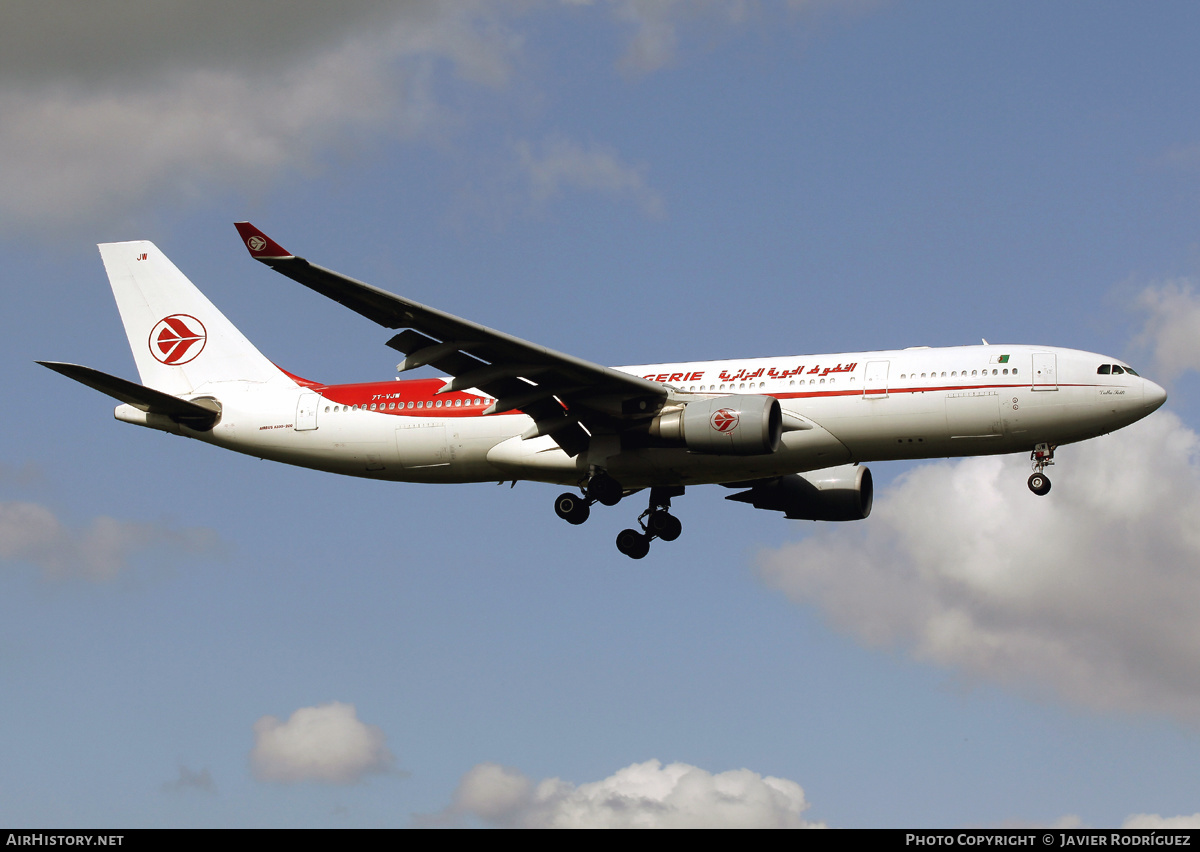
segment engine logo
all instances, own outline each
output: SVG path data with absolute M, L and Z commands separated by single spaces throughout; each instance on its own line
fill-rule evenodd
M 260 251 L 266 247 L 266 240 L 260 236 L 256 235 L 251 237 L 247 241 L 247 245 L 250 250 L 256 252 Z
M 202 351 L 206 343 L 207 337 L 205 328 L 199 320 L 189 315 L 177 314 L 161 319 L 150 332 L 149 348 L 153 356 L 163 364 L 178 366 L 194 360 Z
M 710 418 L 710 425 L 717 431 L 723 433 L 728 433 L 735 429 L 739 422 L 739 411 L 729 408 L 724 408 L 715 412 Z

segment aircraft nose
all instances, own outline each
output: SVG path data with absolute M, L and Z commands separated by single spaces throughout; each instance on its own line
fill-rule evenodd
M 1143 393 L 1144 407 L 1147 414 L 1157 409 L 1163 405 L 1167 398 L 1167 393 L 1161 386 L 1149 380 L 1143 380 Z

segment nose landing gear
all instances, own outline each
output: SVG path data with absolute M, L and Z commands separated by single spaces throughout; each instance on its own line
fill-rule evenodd
M 1028 486 L 1033 493 L 1039 496 L 1044 496 L 1051 490 L 1051 483 L 1049 477 L 1044 474 L 1044 468 L 1054 464 L 1054 454 L 1055 446 L 1047 443 L 1041 443 L 1036 445 L 1031 454 L 1031 459 L 1035 472 L 1028 478 Z

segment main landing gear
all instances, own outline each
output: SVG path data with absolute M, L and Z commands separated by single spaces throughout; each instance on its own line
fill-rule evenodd
M 637 519 L 641 530 L 625 529 L 617 536 L 616 543 L 620 552 L 634 559 L 641 559 L 647 555 L 652 540 L 674 541 L 682 532 L 682 523 L 669 512 L 671 497 L 680 496 L 685 492 L 683 486 L 651 487 L 648 507 Z M 596 502 L 611 506 L 619 503 L 624 493 L 620 484 L 606 472 L 598 470 L 592 474 L 583 489 L 583 497 L 566 491 L 555 500 L 555 512 L 561 518 L 574 525 L 582 524 L 589 518 L 591 505 Z
M 558 516 L 572 524 L 577 525 L 584 523 L 590 515 L 590 504 L 597 502 L 609 506 L 617 505 L 624 493 L 620 484 L 612 477 L 604 471 L 596 471 L 589 479 L 583 489 L 585 496 L 578 496 L 569 492 L 559 495 L 555 502 L 555 511 Z
M 682 531 L 682 523 L 669 512 L 671 496 L 682 496 L 684 490 L 682 486 L 675 487 L 652 487 L 648 508 L 639 516 L 638 523 L 642 530 L 626 529 L 619 533 L 616 540 L 618 550 L 631 558 L 640 559 L 647 555 L 652 539 L 659 538 L 665 541 L 672 541 L 678 538 Z
M 1054 454 L 1055 446 L 1047 443 L 1036 444 L 1031 454 L 1031 459 L 1035 472 L 1028 478 L 1028 486 L 1033 493 L 1040 496 L 1046 495 L 1051 490 L 1051 483 L 1049 477 L 1043 473 L 1044 468 L 1054 464 Z

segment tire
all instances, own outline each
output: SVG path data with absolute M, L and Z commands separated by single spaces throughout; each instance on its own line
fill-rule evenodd
M 621 499 L 623 495 L 623 490 L 620 484 L 608 474 L 601 472 L 593 476 L 588 483 L 587 488 L 588 496 L 606 506 L 615 506 Z
M 634 559 L 641 559 L 649 553 L 650 541 L 644 534 L 632 529 L 624 529 L 618 535 L 616 541 L 618 550 L 625 555 Z
M 1034 473 L 1029 477 L 1028 486 L 1033 493 L 1039 496 L 1044 496 L 1051 490 L 1051 483 L 1048 477 L 1042 473 Z
M 560 495 L 556 499 L 554 508 L 557 515 L 569 523 L 576 525 L 584 523 L 590 515 L 590 508 L 586 500 L 577 495 L 568 492 Z
M 664 541 L 673 541 L 679 537 L 682 531 L 682 524 L 677 518 L 666 511 L 661 510 L 651 513 L 647 523 L 648 531 Z

